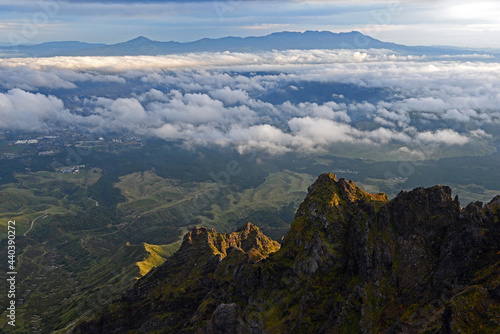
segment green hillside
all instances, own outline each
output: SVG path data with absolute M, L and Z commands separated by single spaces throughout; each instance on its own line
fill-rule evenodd
M 121 176 L 115 184 L 124 200 L 114 210 L 99 200 L 98 191 L 103 173 L 102 169 L 93 168 L 77 173 L 41 172 L 16 174 L 17 183 L 3 185 L 0 191 L 2 197 L 0 215 L 2 223 L 15 219 L 17 223 L 18 277 L 19 300 L 17 328 L 22 332 L 45 333 L 63 329 L 113 298 L 154 267 L 159 266 L 180 247 L 182 235 L 192 226 L 203 225 L 231 232 L 240 221 L 262 220 L 264 229 L 276 238 L 283 236 L 291 221 L 297 204 L 302 200 L 312 179 L 308 174 L 287 171 L 272 173 L 254 188 L 243 189 L 232 185 L 223 185 L 213 182 L 196 182 L 164 178 L 151 171 L 137 172 Z M 4 328 L 7 318 L 3 317 L 0 326 Z

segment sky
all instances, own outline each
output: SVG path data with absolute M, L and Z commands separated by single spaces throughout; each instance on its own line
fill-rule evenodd
M 147 1 L 125 0 L 0 0 L 0 45 L 34 44 L 50 41 L 64 41 L 73 40 L 111 44 L 126 41 L 141 35 L 157 41 L 191 41 L 207 37 L 216 38 L 227 36 L 260 36 L 279 31 L 327 30 L 334 32 L 359 31 L 380 40 L 408 45 L 443 45 L 478 48 L 500 48 L 500 2 L 493 0 L 465 1 L 461 0 L 413 1 L 316 0 L 312 1 L 257 1 L 247 0 Z

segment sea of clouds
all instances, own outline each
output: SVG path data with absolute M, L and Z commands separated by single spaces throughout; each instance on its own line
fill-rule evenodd
M 257 149 L 273 153 L 293 151 L 322 151 L 334 144 L 346 143 L 373 146 L 391 144 L 407 147 L 431 144 L 459 146 L 478 140 L 493 140 L 497 134 L 491 132 L 491 127 L 500 124 L 500 64 L 492 61 L 428 60 L 424 57 L 399 56 L 387 50 L 354 51 L 350 50 L 291 50 L 257 53 L 205 53 L 163 56 L 17 58 L 0 60 L 0 129 L 50 132 L 67 127 L 76 127 L 93 132 L 124 131 L 140 135 L 182 141 L 189 145 L 215 145 L 235 148 L 242 152 Z M 348 99 L 334 92 L 327 101 L 316 102 L 314 94 L 303 96 L 301 102 L 286 101 L 273 104 L 259 97 L 285 88 L 302 95 L 300 83 L 344 84 L 365 89 L 378 89 L 389 93 L 369 101 Z M 89 92 L 88 85 L 104 85 L 113 86 L 115 92 L 124 87 L 120 95 L 107 94 L 101 89 Z M 356 122 L 360 114 L 372 125 L 364 128 Z M 85 95 L 81 95 L 81 85 L 86 85 Z M 141 89 L 130 89 L 134 85 L 140 85 Z

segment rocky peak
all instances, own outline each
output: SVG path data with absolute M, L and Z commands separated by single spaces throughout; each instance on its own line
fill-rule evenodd
M 365 219 L 366 214 L 373 215 L 378 210 L 389 202 L 387 195 L 383 194 L 370 194 L 361 189 L 353 181 L 348 181 L 343 178 L 337 179 L 335 175 L 330 173 L 326 173 L 319 176 L 316 182 L 308 188 L 308 194 L 298 210 L 289 232 L 285 237 L 283 244 L 308 245 L 316 240 L 322 244 L 326 241 L 332 244 L 340 245 L 354 225 Z M 302 251 L 294 248 L 290 251 Z
M 460 212 L 460 204 L 457 199 L 453 199 L 451 188 L 439 185 L 427 189 L 421 188 L 417 188 L 409 192 L 403 191 L 394 199 L 391 202 L 391 211 L 394 218 L 393 220 L 399 235 L 406 237 L 410 235 L 425 235 L 430 233 L 434 235 L 442 235 L 456 220 Z
M 500 207 L 500 195 L 499 195 L 495 197 L 487 204 L 487 207 L 492 209 L 493 210 L 498 210 Z
M 195 248 L 206 246 L 209 244 L 211 237 L 215 232 L 214 230 L 209 230 L 204 227 L 195 227 L 186 234 L 183 239 L 183 242 L 180 249 L 184 251 L 192 247 L 197 247 Z
M 217 233 L 214 229 L 209 230 L 204 227 L 196 227 L 189 231 L 184 237 L 183 242 L 178 252 L 175 253 L 173 257 L 185 262 L 189 262 L 200 257 L 205 255 L 212 256 L 217 256 L 221 259 L 227 256 L 228 250 L 235 247 L 244 253 L 248 253 L 255 257 L 257 254 L 259 259 L 263 258 L 280 248 L 279 244 L 263 234 L 258 227 L 250 223 L 241 226 L 236 232 L 230 233 Z
M 348 332 L 371 333 L 438 333 L 473 332 L 496 333 L 500 327 L 500 299 L 500 195 L 487 204 L 473 203 L 462 210 L 457 198 L 453 199 L 451 189 L 442 185 L 402 192 L 390 202 L 385 194 L 368 194 L 351 181 L 336 178 L 334 174 L 322 174 L 309 189 L 307 197 L 300 206 L 281 247 L 265 236 L 256 226 L 249 223 L 232 233 L 221 233 L 197 227 L 187 234 L 179 251 L 162 265 L 138 281 L 136 285 L 106 311 L 77 329 L 75 333 L 119 333 L 124 331 L 178 333 L 335 333 Z
M 304 201 L 303 205 L 308 203 L 320 205 L 338 206 L 339 204 L 346 203 L 353 203 L 357 201 L 374 202 L 388 202 L 388 196 L 382 193 L 376 194 L 369 194 L 357 186 L 352 180 L 348 181 L 343 178 L 337 179 L 333 173 L 326 173 L 319 176 L 317 180 L 308 189 L 308 195 Z
M 257 232 L 261 230 L 257 227 L 258 226 L 251 224 L 253 223 L 248 222 L 236 230 L 236 232 L 244 232 L 244 234 L 245 236 L 249 234 L 250 232 L 255 231 Z
M 179 250 L 174 254 L 173 258 L 181 263 L 188 263 L 193 261 L 197 261 L 202 258 L 211 257 L 221 253 L 220 250 L 215 247 L 214 237 L 217 233 L 213 230 L 209 230 L 203 227 L 192 228 L 185 236 Z

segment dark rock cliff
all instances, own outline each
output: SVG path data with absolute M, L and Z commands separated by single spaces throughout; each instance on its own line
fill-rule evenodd
M 309 189 L 308 195 L 297 211 L 296 216 L 281 246 L 263 235 L 258 228 L 250 224 L 231 234 L 221 234 L 202 228 L 194 229 L 187 234 L 179 251 L 159 268 L 155 268 L 93 319 L 79 325 L 74 333 L 256 333 L 500 333 L 500 195 L 487 204 L 473 203 L 462 210 L 457 198 L 453 198 L 449 187 L 418 188 L 409 192 L 402 192 L 390 202 L 385 194 L 368 194 L 351 182 L 343 179 L 337 180 L 333 174 L 323 174 Z

